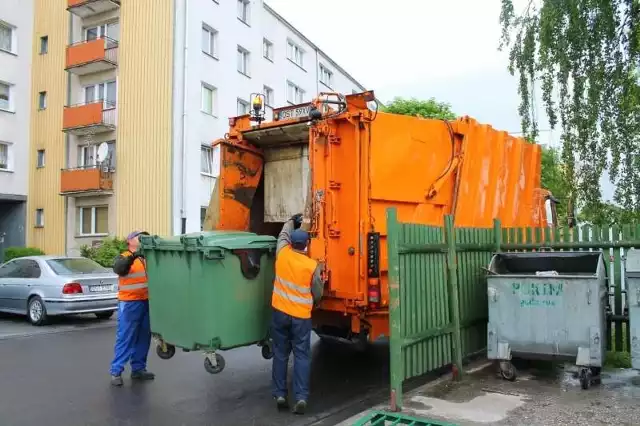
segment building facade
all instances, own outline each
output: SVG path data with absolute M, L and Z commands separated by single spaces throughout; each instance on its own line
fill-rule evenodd
M 35 0 L 34 37 L 48 36 L 50 46 L 47 61 L 37 62 L 34 51 L 33 94 L 34 109 L 30 154 L 35 160 L 43 149 L 49 162 L 42 168 L 32 161 L 28 213 L 29 242 L 49 252 L 77 254 L 81 246 L 95 244 L 108 235 L 124 235 L 136 228 L 163 235 L 199 231 L 218 171 L 218 155 L 210 144 L 228 131 L 228 118 L 248 112 L 251 93 L 265 93 L 267 108 L 310 101 L 321 90 L 349 93 L 365 89 L 261 0 Z
M 0 263 L 2 259 L 2 249 L 11 246 L 22 246 L 25 242 L 26 201 L 27 196 L 29 137 L 29 122 L 31 103 L 30 76 L 32 52 L 33 4 L 31 0 L 3 0 L 0 10 Z

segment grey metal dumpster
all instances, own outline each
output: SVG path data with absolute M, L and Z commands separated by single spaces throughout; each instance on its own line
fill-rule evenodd
M 632 368 L 640 371 L 640 250 L 630 249 L 626 254 L 626 280 L 627 295 L 626 299 L 627 303 L 629 317 L 631 356 Z
M 489 317 L 487 350 L 489 359 L 499 360 L 502 377 L 508 380 L 516 380 L 516 371 L 511 362 L 512 356 L 527 359 L 558 359 L 573 360 L 580 368 L 581 386 L 585 389 L 598 379 L 606 351 L 604 334 L 606 329 L 606 272 L 602 254 L 598 252 L 525 252 L 521 253 L 502 253 L 494 255 L 489 266 L 488 285 L 488 305 Z

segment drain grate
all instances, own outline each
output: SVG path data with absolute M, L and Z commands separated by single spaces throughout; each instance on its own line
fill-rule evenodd
M 415 426 L 459 426 L 452 423 L 448 423 L 429 419 L 421 419 L 399 414 L 382 411 L 374 411 L 369 414 L 355 423 L 351 426 L 392 426 L 396 425 Z

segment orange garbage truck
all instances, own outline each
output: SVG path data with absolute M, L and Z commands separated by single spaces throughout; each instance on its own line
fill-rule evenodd
M 277 236 L 283 224 L 294 214 L 304 212 L 303 227 L 312 235 L 308 255 L 326 265 L 324 298 L 312 318 L 317 335 L 353 341 L 372 341 L 389 334 L 388 290 L 385 211 L 394 206 L 400 220 L 417 224 L 442 225 L 445 215 L 454 215 L 456 227 L 493 227 L 493 218 L 500 218 L 504 227 L 545 226 L 555 220 L 555 201 L 549 192 L 541 188 L 541 147 L 466 117 L 447 121 L 378 112 L 373 91 L 343 96 L 336 93 L 322 93 L 313 102 L 274 109 L 272 120 L 265 120 L 260 98 L 255 98 L 252 113 L 230 119 L 230 129 L 224 138 L 213 142 L 220 149 L 220 171 L 205 219 L 205 229 L 241 230 Z

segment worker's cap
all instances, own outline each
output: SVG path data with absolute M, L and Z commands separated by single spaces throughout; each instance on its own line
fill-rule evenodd
M 133 231 L 127 236 L 126 240 L 129 241 L 141 235 L 149 235 L 149 233 L 145 231 Z
M 301 229 L 295 229 L 291 234 L 291 242 L 295 249 L 296 248 L 303 248 L 307 246 L 309 239 L 309 233 Z

